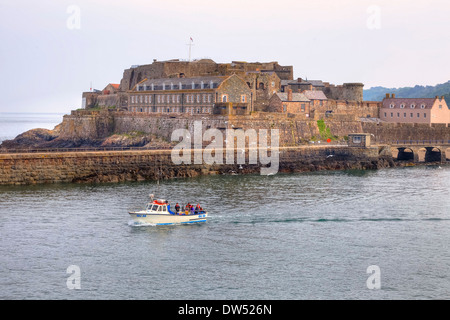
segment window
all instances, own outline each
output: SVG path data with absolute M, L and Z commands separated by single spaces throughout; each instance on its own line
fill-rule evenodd
M 393 117 L 393 113 L 391 111 L 390 117 L 391 115 L 391 119 Z
M 206 101 L 206 95 L 204 94 L 203 93 L 202 98 L 203 103 L 207 102 Z
M 423 103 L 421 106 L 421 109 L 424 109 L 425 107 L 425 105 Z
M 426 113 L 425 114 L 424 112 L 423 117 L 426 118 Z
M 177 103 L 180 103 L 180 95 L 177 95 Z
M 305 104 L 301 104 L 301 112 L 305 112 Z
M 152 96 L 150 94 L 149 99 L 149 103 L 152 103 Z
M 394 104 L 390 104 L 390 108 L 394 108 L 396 106 Z
M 159 95 L 157 95 L 157 102 L 160 103 L 161 101 L 161 96 Z
M 197 103 L 200 103 L 200 96 L 201 95 L 197 94 Z
M 147 105 L 148 101 L 148 96 L 145 96 L 145 102 Z
M 417 115 L 418 119 L 420 116 L 420 114 L 418 112 Z
M 241 102 L 244 103 L 246 102 L 246 95 L 241 95 Z
M 161 100 L 162 103 L 166 102 L 165 101 L 165 95 L 162 95 Z
M 384 113 L 384 117 L 387 117 L 387 115 L 385 111 Z
M 283 112 L 287 112 L 287 105 L 285 104 L 283 104 Z
M 211 101 L 211 94 L 209 94 L 208 97 L 208 103 L 212 102 Z
M 410 113 L 410 117 L 412 118 L 413 117 L 413 113 Z
M 271 83 L 272 87 L 275 87 L 275 82 L 273 80 Z
M 411 109 L 414 109 L 415 107 L 414 103 L 413 105 L 412 103 L 410 106 Z
M 404 115 L 404 118 L 406 118 L 407 113 L 405 111 Z
M 140 103 L 143 103 L 143 96 L 140 96 Z
M 352 138 L 352 142 L 355 144 L 360 144 L 361 142 L 361 137 L 359 136 L 355 136 Z
M 134 96 L 131 96 L 131 103 L 134 103 L 135 99 L 134 100 Z
M 400 117 L 400 113 L 397 113 L 397 117 Z
M 228 102 L 228 98 L 226 94 L 222 95 L 222 102 Z
M 400 107 L 402 109 L 406 106 L 403 104 L 401 104 Z

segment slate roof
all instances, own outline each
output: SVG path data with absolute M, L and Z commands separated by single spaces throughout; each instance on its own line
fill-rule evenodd
M 383 108 L 394 109 L 401 109 L 401 105 L 403 104 L 404 105 L 404 109 L 411 109 L 411 105 L 415 105 L 415 109 L 431 109 L 433 105 L 435 102 L 436 98 L 386 98 L 384 99 L 383 100 Z M 395 107 L 394 108 L 390 108 L 391 104 Z M 422 105 L 424 105 L 424 108 L 422 108 Z
M 204 76 L 202 77 L 178 78 L 169 78 L 151 79 L 145 80 L 139 83 L 139 91 L 152 90 L 152 83 L 154 90 L 169 90 L 192 89 L 202 89 L 202 81 L 203 83 L 203 89 L 214 89 L 218 87 L 223 81 L 231 76 Z M 191 85 L 194 84 L 194 87 Z
M 302 92 L 308 99 L 313 100 L 327 100 L 327 98 L 323 91 L 319 90 L 306 90 Z
M 292 102 L 308 102 L 310 101 L 304 94 L 300 93 L 292 93 Z M 286 93 L 279 92 L 275 94 L 284 102 L 290 101 L 287 98 L 288 93 Z

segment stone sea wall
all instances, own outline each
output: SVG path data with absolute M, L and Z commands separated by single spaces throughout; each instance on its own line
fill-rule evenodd
M 0 154 L 0 185 L 18 185 L 52 183 L 86 183 L 155 180 L 214 174 L 259 174 L 262 166 L 258 160 L 258 164 L 249 164 L 248 157 L 248 149 L 245 163 L 221 164 L 181 164 L 177 165 L 173 163 L 170 150 L 135 150 L 131 151 L 41 153 Z M 301 172 L 323 170 L 362 169 L 374 169 L 395 166 L 391 156 L 379 156 L 378 148 L 354 148 L 334 146 L 325 146 L 321 147 L 310 147 L 280 148 L 278 172 Z M 273 162 L 265 166 L 273 165 Z

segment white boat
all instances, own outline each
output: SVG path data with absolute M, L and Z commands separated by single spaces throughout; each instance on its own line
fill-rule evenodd
M 153 200 L 153 195 L 150 195 L 151 201 L 146 205 L 145 209 L 134 211 L 130 211 L 129 214 L 134 224 L 141 225 L 139 224 L 160 225 L 184 224 L 191 223 L 206 222 L 208 214 L 205 210 L 198 211 L 184 210 L 177 212 L 172 211 L 167 201 L 163 199 Z

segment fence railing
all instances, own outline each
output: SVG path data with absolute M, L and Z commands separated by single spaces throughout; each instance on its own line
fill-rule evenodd
M 395 139 L 391 140 L 377 140 L 373 143 L 381 144 L 400 145 L 431 145 L 429 146 L 436 145 L 448 145 L 450 144 L 450 140 L 440 139 L 434 140 L 436 139 L 430 139 L 406 140 Z

